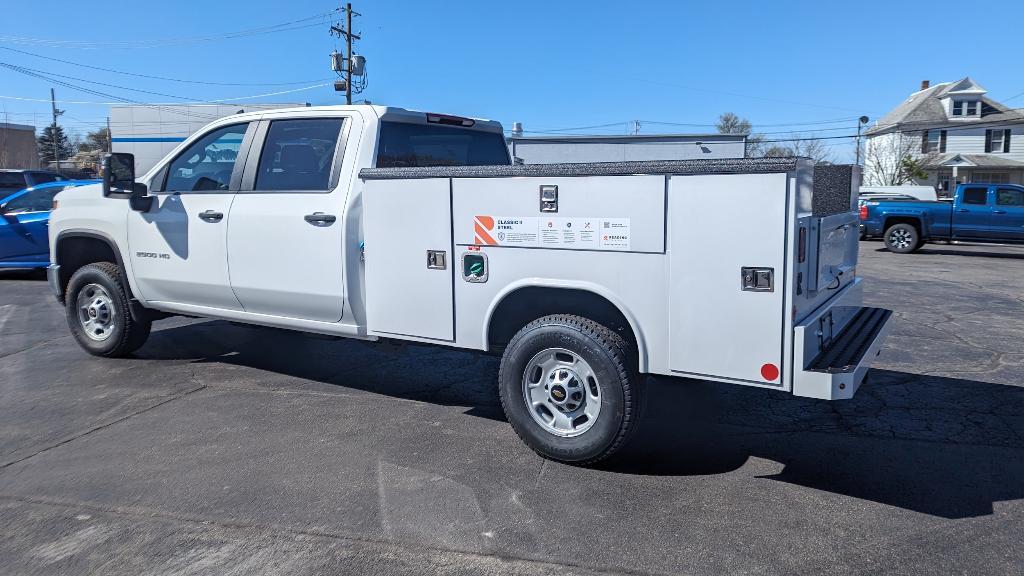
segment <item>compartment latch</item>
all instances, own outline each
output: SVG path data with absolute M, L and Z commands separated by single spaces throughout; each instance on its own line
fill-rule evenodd
M 769 292 L 774 292 L 774 268 L 754 267 L 741 267 L 741 288 L 744 291 Z

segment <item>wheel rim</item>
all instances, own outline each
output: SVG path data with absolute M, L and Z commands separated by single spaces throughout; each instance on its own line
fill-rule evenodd
M 909 231 L 901 229 L 890 232 L 889 239 L 891 245 L 902 250 L 908 248 L 912 245 L 913 237 Z
M 538 353 L 527 363 L 523 378 L 523 397 L 531 417 L 547 432 L 560 437 L 573 437 L 584 433 L 596 423 L 601 409 L 601 389 L 595 373 L 588 363 L 576 353 L 562 348 L 549 348 Z
M 104 341 L 110 337 L 116 325 L 117 315 L 112 297 L 103 286 L 93 283 L 85 286 L 78 292 L 77 303 L 78 317 L 81 327 L 88 338 L 94 341 L 100 342 Z

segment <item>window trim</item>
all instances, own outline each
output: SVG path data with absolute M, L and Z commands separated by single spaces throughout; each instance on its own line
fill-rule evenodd
M 350 132 L 353 122 L 352 116 L 348 114 L 330 114 L 321 115 L 278 116 L 260 119 L 254 133 L 250 148 L 241 177 L 238 193 L 249 194 L 329 194 L 337 190 L 339 184 Z M 275 121 L 302 120 L 319 120 L 342 119 L 342 124 L 340 133 L 335 150 L 327 190 L 258 190 L 254 189 L 259 163 L 267 137 L 269 133 L 270 124 Z M 251 153 L 257 151 L 256 155 Z
M 254 119 L 217 125 L 186 141 L 186 145 L 176 154 L 161 164 L 157 170 L 149 188 L 149 193 L 170 195 L 177 194 L 224 194 L 237 192 L 242 178 L 242 170 L 252 142 L 254 126 L 258 121 Z M 170 172 L 169 167 L 196 143 L 212 133 L 226 128 L 241 125 L 248 125 L 238 151 L 227 190 L 213 190 L 167 191 L 167 182 Z

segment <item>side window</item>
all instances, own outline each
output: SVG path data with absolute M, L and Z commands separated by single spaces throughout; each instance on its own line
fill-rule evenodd
M 1016 189 L 999 188 L 996 193 L 996 204 L 1003 206 L 1019 206 L 1024 207 L 1024 191 Z
M 342 118 L 311 118 L 306 119 L 274 120 L 270 124 L 258 165 L 254 189 L 266 191 L 302 191 L 311 190 L 324 191 L 328 190 L 331 170 L 343 122 Z
M 232 174 L 242 141 L 246 131 L 248 124 L 238 124 L 220 128 L 201 137 L 170 163 L 168 171 L 167 181 L 164 190 L 170 192 L 177 191 L 186 192 L 191 191 L 228 190 Z
M 52 207 L 53 197 L 65 187 L 60 186 L 56 186 L 28 192 L 8 202 L 5 207 L 7 214 L 14 214 L 50 211 Z
M 963 204 L 984 205 L 987 203 L 987 188 L 965 188 L 963 196 Z

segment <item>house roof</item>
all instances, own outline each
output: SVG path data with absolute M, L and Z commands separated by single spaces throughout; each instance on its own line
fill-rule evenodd
M 997 155 L 989 154 L 972 154 L 942 153 L 929 158 L 925 166 L 930 168 L 955 166 L 969 166 L 985 168 L 1009 168 L 1024 169 L 1024 162 L 1019 161 Z
M 903 102 L 884 116 L 871 128 L 866 131 L 867 136 L 913 128 L 918 129 L 945 126 L 951 127 L 968 125 L 979 122 L 992 123 L 1005 122 L 1009 123 L 1024 122 L 1024 113 L 1010 108 L 984 96 L 986 90 L 968 76 L 958 81 L 941 83 L 926 89 L 913 93 Z M 982 103 L 982 115 L 978 118 L 965 118 L 952 121 L 948 118 L 941 101 L 945 97 L 954 95 L 979 95 Z

